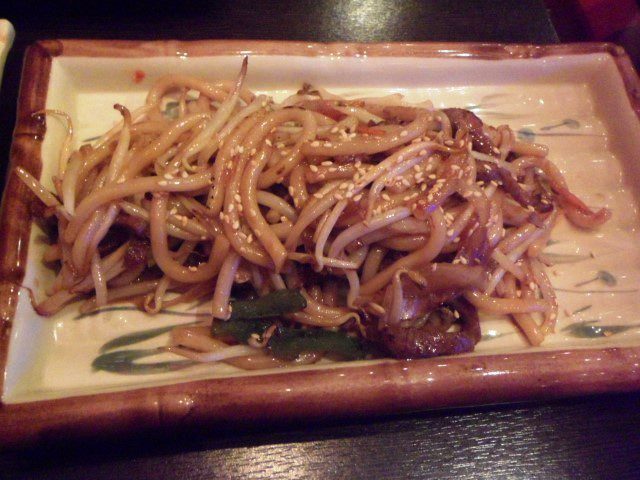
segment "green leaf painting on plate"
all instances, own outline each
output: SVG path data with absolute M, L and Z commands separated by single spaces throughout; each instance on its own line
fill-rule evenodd
M 514 334 L 516 332 L 501 332 L 494 330 L 489 330 L 481 336 L 481 341 L 488 341 L 506 336 Z
M 591 338 L 589 339 L 597 338 L 608 337 L 640 326 L 636 324 L 630 325 L 597 325 L 598 320 L 590 320 L 588 321 L 576 322 L 563 328 L 562 331 L 567 332 L 572 336 L 578 338 Z
M 530 142 L 530 143 L 535 141 L 535 133 L 532 129 L 528 128 L 521 128 L 517 132 L 516 131 L 518 140 L 526 142 Z
M 581 125 L 579 121 L 571 118 L 567 118 L 556 124 L 548 125 L 544 126 L 539 129 L 542 131 L 549 131 L 561 127 L 566 127 L 572 129 L 579 129 Z
M 575 287 L 583 286 L 593 282 L 599 281 L 610 287 L 617 285 L 617 280 L 615 276 L 609 272 L 604 270 L 599 270 L 594 277 L 580 282 L 575 284 Z
M 100 348 L 100 352 L 105 352 L 116 348 L 133 345 L 133 344 L 142 342 L 159 336 L 170 331 L 174 328 L 180 326 L 193 325 L 193 323 L 189 324 L 178 324 L 129 333 L 115 338 L 107 342 Z
M 104 371 L 120 374 L 137 375 L 145 374 L 164 373 L 179 370 L 196 364 L 196 362 L 189 360 L 166 361 L 150 363 L 136 362 L 138 360 L 166 352 L 163 348 L 118 350 L 105 353 L 96 357 L 92 363 L 93 370 Z
M 140 343 L 163 335 L 180 326 L 189 326 L 198 324 L 198 322 L 175 324 L 132 332 L 119 336 L 103 344 L 99 350 L 99 354 L 92 363 L 93 370 L 132 375 L 164 373 L 182 369 L 198 363 L 190 360 L 183 360 L 152 362 L 138 362 L 138 360 L 167 352 L 163 347 L 144 349 L 118 349 Z

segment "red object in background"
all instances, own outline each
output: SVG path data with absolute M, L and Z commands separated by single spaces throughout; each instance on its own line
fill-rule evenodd
M 640 10 L 635 0 L 546 0 L 546 4 L 552 17 L 555 27 L 562 41 L 608 40 L 615 34 L 640 23 Z
M 136 70 L 134 73 L 133 78 L 134 83 L 138 84 L 141 83 L 144 79 L 146 75 L 144 71 L 140 70 Z
M 577 0 L 587 28 L 593 40 L 602 40 L 628 27 L 633 23 L 637 21 L 640 13 L 637 3 L 633 0 Z

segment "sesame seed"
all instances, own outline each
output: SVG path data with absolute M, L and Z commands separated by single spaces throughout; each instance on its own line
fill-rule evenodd
M 233 222 L 232 227 L 234 230 L 238 230 L 240 226 L 239 220 L 238 222 L 237 220 Z
M 238 146 L 237 148 L 237 152 L 241 154 L 244 153 L 244 147 L 242 146 Z
M 409 133 L 405 130 L 404 130 L 400 132 L 400 136 L 403 137 L 407 136 L 408 134 Z
M 227 208 L 228 212 L 232 212 L 234 211 L 235 205 L 232 203 L 230 203 Z
M 312 172 L 318 172 L 318 167 L 315 165 L 310 165 L 309 168 L 311 171 Z
M 454 309 L 453 314 L 456 319 L 459 319 L 460 318 L 460 314 L 456 309 L 455 311 Z
M 272 147 L 273 145 L 270 139 L 266 139 L 265 142 L 269 147 Z
M 181 174 L 182 178 L 186 178 L 188 177 L 188 173 L 186 171 L 182 171 Z
M 333 127 L 330 131 L 332 133 L 337 133 L 338 131 L 338 127 L 337 126 Z
M 241 201 L 242 200 L 240 195 L 235 193 L 234 198 L 235 201 L 240 203 Z
M 162 180 L 158 182 L 158 185 L 161 186 L 167 186 L 168 184 L 168 182 L 164 180 Z
M 332 143 L 330 142 L 325 142 L 324 145 L 324 147 L 332 147 Z
M 333 165 L 333 162 L 331 161 L 325 161 L 321 162 L 321 165 L 324 166 L 329 166 Z
M 314 197 L 319 199 L 323 198 L 323 195 L 319 193 L 314 193 L 314 195 L 313 193 Z
M 189 266 L 188 269 L 189 271 L 196 272 L 198 270 L 197 267 L 193 266 Z
M 288 190 L 289 195 L 293 197 L 294 195 L 294 189 L 291 185 L 290 187 L 289 185 Z
M 390 196 L 386 193 L 384 193 L 381 195 L 382 197 L 385 201 L 389 201 L 391 200 Z
M 454 229 L 448 229 L 450 230 L 446 230 L 448 231 L 446 232 L 449 237 L 450 235 L 450 237 L 454 235 L 455 231 Z
M 252 148 L 250 152 L 250 155 L 253 156 L 257 153 L 257 150 L 254 148 Z

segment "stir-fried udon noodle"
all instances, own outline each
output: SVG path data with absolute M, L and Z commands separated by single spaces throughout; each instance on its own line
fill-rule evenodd
M 152 87 L 143 106 L 133 110 L 115 104 L 123 119 L 98 139 L 72 151 L 72 122 L 63 112 L 43 111 L 36 114 L 60 115 L 69 125 L 51 192 L 22 168 L 16 172 L 46 207 L 41 215 L 52 230 L 52 242 L 43 259 L 59 264 L 57 277 L 35 309 L 42 315 L 53 315 L 70 302 L 83 299 L 82 312 L 126 300 L 153 314 L 181 302 L 210 301 L 212 323 L 178 328 L 172 334 L 169 350 L 201 361 L 224 361 L 247 369 L 318 360 L 324 355 L 347 359 L 375 355 L 414 358 L 471 351 L 480 339 L 480 313 L 500 314 L 514 322 L 531 345 L 539 345 L 554 328 L 559 305 L 545 270 L 544 247 L 560 214 L 579 228 L 596 228 L 610 217 L 608 209 L 593 211 L 572 193 L 543 145 L 519 141 L 508 126 L 488 127 L 471 111 L 457 108 L 435 109 L 430 102 L 408 105 L 399 93 L 377 98 L 346 99 L 309 84 L 280 103 L 245 88 L 246 58 L 236 81 L 216 84 L 183 75 L 163 76 Z

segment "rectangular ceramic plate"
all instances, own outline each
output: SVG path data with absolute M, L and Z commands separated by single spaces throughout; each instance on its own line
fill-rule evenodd
M 169 72 L 194 75 L 215 81 L 235 78 L 243 54 L 249 54 L 248 87 L 281 98 L 308 82 L 350 97 L 401 92 L 411 101 L 431 99 L 437 107 L 454 106 L 470 108 L 491 125 L 508 124 L 523 138 L 549 144 L 552 160 L 561 168 L 574 192 L 591 205 L 611 207 L 613 219 L 597 232 L 580 232 L 563 223 L 556 228 L 547 252 L 555 261 L 550 276 L 559 293 L 560 313 L 557 331 L 538 348 L 529 347 L 508 319 L 483 319 L 483 339 L 471 355 L 424 360 L 329 363 L 287 370 L 246 373 L 225 365 L 201 365 L 177 370 L 170 367 L 177 358 L 157 356 L 117 373 L 95 370 L 91 364 L 103 353 L 163 346 L 166 336 L 146 334 L 206 315 L 207 304 L 174 309 L 151 317 L 124 305 L 82 318 L 74 304 L 51 319 L 35 315 L 26 292 L 15 286 L 21 283 L 40 292 L 52 280 L 52 272 L 42 266 L 43 234 L 31 224 L 25 188 L 11 175 L 4 197 L 0 246 L 1 278 L 0 366 L 4 369 L 0 410 L 0 442 L 14 443 L 52 437 L 188 425 L 376 414 L 442 407 L 635 389 L 640 386 L 640 321 L 638 317 L 640 276 L 640 164 L 636 161 L 640 146 L 638 79 L 622 49 L 608 44 L 550 46 L 455 44 L 313 44 L 266 42 L 108 42 L 63 40 L 36 43 L 27 52 L 10 167 L 23 166 L 48 183 L 64 133 L 63 126 L 50 117 L 46 130 L 28 115 L 44 107 L 63 110 L 73 118 L 78 145 L 107 129 L 118 118 L 113 103 L 140 106 L 152 81 Z M 143 81 L 135 81 L 136 71 L 145 72 Z

